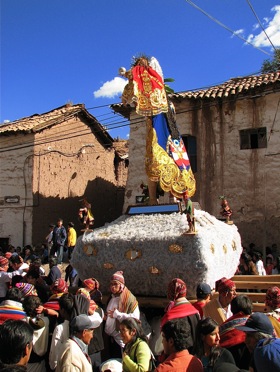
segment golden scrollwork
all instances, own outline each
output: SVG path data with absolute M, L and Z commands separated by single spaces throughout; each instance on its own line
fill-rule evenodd
M 225 243 L 223 246 L 223 250 L 226 255 L 227 253 L 227 247 Z
M 138 258 L 142 257 L 142 251 L 140 250 L 135 249 L 132 249 L 128 250 L 125 254 L 125 256 L 128 260 L 133 261 L 137 259 Z
M 161 188 L 166 192 L 171 192 L 175 197 L 181 198 L 185 191 L 188 190 L 188 196 L 191 197 L 195 193 L 196 187 L 196 182 L 191 169 L 181 171 L 175 163 L 174 161 L 162 147 L 158 144 L 156 132 L 152 126 L 152 121 L 149 117 L 146 121 L 147 129 L 146 156 L 145 162 L 146 172 L 150 180 L 155 182 L 159 182 Z
M 213 243 L 210 245 L 210 249 L 213 255 L 215 252 L 215 247 Z
M 111 263 L 107 262 L 108 263 L 104 263 L 103 266 L 104 269 L 111 269 L 115 266 Z
M 232 243 L 232 247 L 233 251 L 236 251 L 237 249 L 236 243 L 233 239 Z
M 90 244 L 88 244 L 83 247 L 83 252 L 88 256 L 96 256 L 97 254 L 97 248 L 96 248 L 92 245 Z
M 183 247 L 177 244 L 171 244 L 168 249 L 169 249 L 170 252 L 175 253 L 182 253 L 183 251 Z

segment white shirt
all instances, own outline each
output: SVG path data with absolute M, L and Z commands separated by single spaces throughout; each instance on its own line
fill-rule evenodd
M 258 260 L 256 263 L 256 268 L 259 276 L 260 275 L 266 275 L 266 271 L 265 271 L 263 262 L 262 260 Z
M 120 322 L 125 319 L 128 318 L 132 317 L 138 319 L 140 319 L 140 313 L 138 305 L 137 306 L 133 313 L 128 314 L 126 313 L 122 313 L 118 310 L 120 297 L 119 296 L 115 297 L 113 294 L 108 304 L 106 311 L 113 310 L 115 307 L 115 310 L 113 314 L 113 318 L 112 318 L 108 316 L 106 320 L 105 331 L 107 334 L 114 338 L 114 339 L 123 349 L 124 345 L 120 334 L 116 328 L 116 319 Z
M 0 271 L 0 297 L 5 297 L 7 292 L 7 283 L 9 283 L 12 279 L 13 276 L 17 275 L 21 275 L 19 271 L 15 271 L 11 272 Z

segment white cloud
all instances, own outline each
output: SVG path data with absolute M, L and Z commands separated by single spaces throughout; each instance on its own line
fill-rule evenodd
M 123 92 L 124 86 L 128 83 L 124 79 L 119 77 L 115 77 L 113 80 L 105 82 L 97 91 L 93 92 L 95 98 L 102 98 L 100 97 L 107 98 L 113 98 L 119 95 Z
M 237 35 L 243 36 L 244 34 L 244 29 L 240 29 L 233 32 L 235 33 L 230 37 L 232 38 Z
M 266 24 L 264 25 L 266 33 L 275 47 L 280 47 L 280 5 L 277 5 L 271 9 L 275 14 L 273 18 L 271 19 L 265 18 Z M 257 47 L 270 47 L 271 45 L 270 41 L 267 38 L 263 30 L 259 34 L 253 35 L 255 34 L 250 34 L 247 39 L 247 41 L 251 43 Z

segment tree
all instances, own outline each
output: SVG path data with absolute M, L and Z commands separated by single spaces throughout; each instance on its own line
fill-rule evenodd
M 264 60 L 264 61 L 261 68 L 261 72 L 264 73 L 275 72 L 279 70 L 280 70 L 280 49 L 275 49 L 273 58 L 270 60 Z

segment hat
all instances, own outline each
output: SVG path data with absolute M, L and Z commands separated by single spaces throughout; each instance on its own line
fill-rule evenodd
M 50 229 L 51 228 L 54 228 L 56 226 L 53 224 L 49 224 Z
M 3 267 L 7 265 L 9 261 L 8 260 L 8 259 L 2 256 L 0 256 L 0 266 Z
M 17 282 L 15 286 L 21 291 L 23 296 L 25 297 L 30 296 L 38 296 L 36 289 L 35 289 L 34 285 L 27 283 L 19 282 L 18 284 Z
M 125 284 L 124 276 L 123 275 L 123 271 L 118 271 L 112 275 L 111 280 L 112 281 L 117 281 L 121 283 L 121 284 Z
M 246 332 L 259 332 L 271 335 L 271 337 L 274 333 L 274 330 L 271 322 L 266 314 L 258 312 L 251 314 L 250 316 L 247 320 L 244 326 L 237 326 L 236 329 Z
M 173 301 L 177 299 L 182 297 L 186 297 L 187 292 L 187 288 L 186 283 L 182 280 L 178 278 L 175 278 L 169 283 L 167 293 L 168 299 L 172 300 Z
M 5 258 L 10 259 L 11 256 L 13 255 L 12 252 L 7 252 L 4 254 Z
M 82 331 L 86 329 L 92 329 L 97 328 L 100 324 L 100 322 L 98 320 L 94 319 L 94 320 L 90 317 L 89 316 L 84 314 L 77 315 L 79 316 L 74 317 L 70 324 L 71 330 L 74 331 L 78 332 Z
M 222 278 L 216 282 L 216 287 L 218 292 L 221 293 L 225 292 L 235 287 L 235 283 L 231 280 L 224 277 Z
M 267 289 L 266 295 L 265 304 L 274 310 L 280 307 L 280 288 L 276 287 L 278 286 L 274 286 Z
M 52 284 L 50 288 L 53 293 L 63 293 L 67 292 L 68 288 L 68 286 L 65 280 L 61 278 L 59 278 Z
M 115 372 L 122 372 L 122 363 L 119 361 L 115 359 L 110 359 L 112 360 L 108 360 L 101 365 L 100 367 L 101 372 L 108 372 L 106 371 Z
M 209 285 L 206 283 L 202 283 L 198 285 L 196 290 L 196 294 L 197 298 L 201 298 L 201 296 L 207 295 L 211 294 L 212 291 L 210 285 Z
M 266 371 L 279 371 L 280 361 L 280 338 L 264 338 L 259 341 L 254 351 L 253 357 L 257 372 Z
M 98 281 L 94 278 L 88 278 L 90 279 L 86 279 L 83 281 L 83 285 L 91 291 L 92 291 L 99 288 L 99 286 L 100 286 Z

